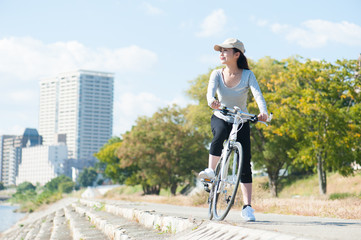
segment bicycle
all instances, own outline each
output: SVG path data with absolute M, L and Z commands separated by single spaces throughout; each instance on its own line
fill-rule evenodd
M 233 116 L 234 120 L 231 132 L 228 138 L 225 142 L 220 159 L 215 170 L 215 178 L 211 179 L 202 179 L 206 191 L 209 192 L 208 205 L 209 203 L 208 216 L 211 221 L 214 216 L 215 220 L 221 221 L 226 217 L 234 203 L 240 181 L 243 152 L 241 143 L 237 142 L 237 132 L 242 128 L 244 123 L 248 121 L 252 123 L 260 122 L 268 126 L 267 122 L 270 122 L 272 118 L 272 112 L 266 122 L 258 121 L 257 115 L 242 112 L 239 107 L 235 107 L 232 109 L 222 106 L 220 111 L 225 115 Z

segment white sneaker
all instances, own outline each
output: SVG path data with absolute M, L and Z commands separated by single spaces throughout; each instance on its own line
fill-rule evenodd
M 213 169 L 209 168 L 206 168 L 206 169 L 200 172 L 198 176 L 199 178 L 203 179 L 207 179 L 211 180 L 215 177 L 215 173 L 214 173 Z
M 255 221 L 254 210 L 251 206 L 248 206 L 242 210 L 241 215 L 246 221 Z

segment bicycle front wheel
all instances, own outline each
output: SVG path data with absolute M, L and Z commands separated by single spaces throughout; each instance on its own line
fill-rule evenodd
M 207 202 L 209 206 L 208 211 L 208 216 L 209 220 L 212 220 L 213 216 L 213 204 L 215 188 L 216 185 L 213 179 L 212 183 L 209 184 L 210 188 L 209 196 L 208 198 L 208 202 Z M 215 173 L 216 177 L 219 173 L 221 159 L 216 166 Z
M 227 215 L 235 201 L 236 195 L 240 180 L 241 175 L 242 151 L 242 147 L 240 143 L 236 142 L 232 148 L 228 152 L 225 159 L 224 169 L 217 175 L 215 185 L 214 191 L 213 208 L 213 214 L 215 219 L 219 221 L 223 220 Z

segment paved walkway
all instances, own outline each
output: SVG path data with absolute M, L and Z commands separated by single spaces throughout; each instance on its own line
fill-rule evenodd
M 220 223 L 228 223 L 234 226 L 237 226 L 255 230 L 264 230 L 293 235 L 294 236 L 312 239 L 336 239 L 361 240 L 361 220 L 349 220 L 329 218 L 310 217 L 287 215 L 269 214 L 255 213 L 257 222 L 246 222 L 242 220 L 240 211 L 231 210 L 225 220 Z M 162 204 L 144 203 L 123 203 L 128 207 L 135 208 L 146 211 L 154 210 L 155 212 L 167 215 L 186 218 L 190 219 L 194 218 L 196 222 L 207 221 L 207 209 L 196 207 L 186 207 Z M 220 222 L 210 221 L 214 223 L 218 223 Z M 110 203 L 113 201 L 107 201 Z

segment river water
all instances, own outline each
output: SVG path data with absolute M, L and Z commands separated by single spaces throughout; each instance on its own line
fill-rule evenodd
M 23 217 L 26 215 L 23 213 L 18 213 L 13 211 L 19 208 L 14 206 L 0 205 L 0 232 L 2 232 L 10 228 L 11 227 L 18 221 Z

